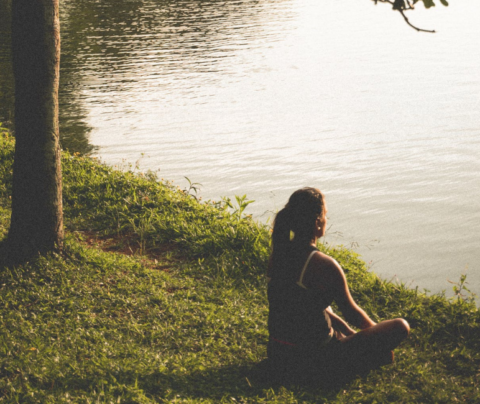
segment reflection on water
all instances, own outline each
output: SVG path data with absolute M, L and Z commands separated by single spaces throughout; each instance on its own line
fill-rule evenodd
M 232 62 L 232 58 L 246 48 L 250 53 L 281 40 L 284 35 L 277 29 L 269 34 L 268 25 L 273 24 L 277 27 L 286 26 L 292 11 L 282 5 L 282 1 L 153 1 L 133 1 L 123 2 L 121 8 L 115 0 L 99 1 L 64 2 L 62 6 L 62 24 L 63 42 L 61 99 L 65 101 L 63 119 L 76 114 L 64 113 L 74 107 L 80 110 L 85 104 L 91 115 L 89 121 L 97 131 L 101 128 L 112 137 L 128 132 L 133 137 L 146 128 L 151 134 L 156 132 L 155 123 L 161 111 L 154 108 L 163 104 L 177 103 L 186 98 L 196 97 L 191 90 L 221 85 L 225 75 L 236 75 L 241 68 L 242 60 L 238 59 Z M 139 110 L 152 114 L 148 128 L 137 126 Z M 187 122 L 194 111 L 182 114 L 182 121 Z M 92 108 L 97 110 L 93 115 Z
M 480 34 L 476 19 L 480 6 L 472 0 L 424 13 L 421 7 L 410 16 L 419 26 L 438 29 L 438 35 L 420 34 L 408 28 L 400 17 L 385 7 L 375 7 L 368 1 L 267 0 L 263 1 L 161 1 L 68 0 L 62 2 L 61 128 L 63 144 L 82 152 L 97 146 L 96 154 L 109 163 L 136 162 L 144 152 L 140 167 L 160 171 L 161 176 L 185 184 L 184 176 L 202 184 L 202 194 L 206 199 L 245 193 L 257 202 L 248 209 L 263 221 L 283 205 L 293 190 L 304 185 L 318 186 L 327 194 L 331 227 L 326 240 L 343 244 L 359 243 L 358 250 L 378 274 L 437 291 L 450 287 L 446 279 L 457 280 L 466 267 L 471 288 L 480 293 L 479 255 L 480 217 L 480 189 L 478 185 L 480 138 L 478 94 L 480 90 L 480 61 L 475 40 Z
M 92 152 L 95 148 L 88 141 L 88 135 L 91 129 L 86 122 L 86 112 L 80 100 L 80 93 L 81 87 L 78 83 L 82 67 L 76 63 L 75 58 L 77 44 L 75 40 L 70 40 L 71 37 L 65 35 L 64 29 L 70 29 L 76 23 L 70 18 L 63 18 L 68 16 L 62 15 L 62 46 L 61 69 L 59 96 L 59 117 L 61 140 L 62 147 L 71 151 L 86 154 Z M 10 37 L 11 15 L 11 0 L 0 0 L 0 122 L 10 129 L 14 129 L 14 86 L 11 59 L 11 41 Z

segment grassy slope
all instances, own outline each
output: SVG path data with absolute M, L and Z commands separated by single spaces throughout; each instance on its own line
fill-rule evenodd
M 399 316 L 405 317 L 412 326 L 412 337 L 396 351 L 397 362 L 339 389 L 327 391 L 312 387 L 277 387 L 260 383 L 255 376 L 255 365 L 265 357 L 267 309 L 263 274 L 268 253 L 268 230 L 241 215 L 241 205 L 232 215 L 222 203 L 199 203 L 192 197 L 168 184 L 159 183 L 152 177 L 119 172 L 86 158 L 64 156 L 64 193 L 66 222 L 69 232 L 66 257 L 50 256 L 20 268 L 0 270 L 0 402 L 115 402 L 145 403 L 154 402 L 329 402 L 333 403 L 412 402 L 432 403 L 479 402 L 480 316 L 474 305 L 462 300 L 448 301 L 442 296 L 426 296 L 420 292 L 379 280 L 354 253 L 342 248 L 328 249 L 346 270 L 356 300 L 377 320 Z M 8 227 L 12 140 L 0 135 L 0 240 Z M 104 251 L 94 246 L 102 243 L 117 251 L 136 252 L 134 256 Z

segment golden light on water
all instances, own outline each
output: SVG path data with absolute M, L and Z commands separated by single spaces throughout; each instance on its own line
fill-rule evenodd
M 160 170 L 160 176 L 185 185 L 185 177 L 202 185 L 200 192 L 204 199 L 245 194 L 256 201 L 247 210 L 263 221 L 283 206 L 292 190 L 308 185 L 323 189 L 329 202 L 330 230 L 326 240 L 355 246 L 378 274 L 435 290 L 452 289 L 446 279 L 457 280 L 468 265 L 467 279 L 472 290 L 480 294 L 480 251 L 477 240 L 480 236 L 480 190 L 478 184 L 480 141 L 480 55 L 478 51 L 480 3 L 475 0 L 452 1 L 450 6 L 426 10 L 420 5 L 406 16 L 418 27 L 437 30 L 436 34 L 419 33 L 407 26 L 400 15 L 385 4 L 374 5 L 370 0 L 321 1 L 315 0 L 251 1 L 219 2 L 181 0 L 159 7 L 157 1 L 144 1 L 139 9 L 115 1 L 63 2 L 62 114 L 63 130 L 70 138 L 89 132 L 89 143 L 98 147 L 96 155 L 110 164 L 139 161 L 142 169 Z

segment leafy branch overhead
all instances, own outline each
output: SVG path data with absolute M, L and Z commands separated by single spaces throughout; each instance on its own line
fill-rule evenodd
M 435 6 L 434 0 L 372 0 L 377 4 L 378 2 L 391 4 L 394 10 L 399 12 L 402 16 L 408 25 L 418 31 L 425 32 L 434 33 L 436 30 L 427 30 L 419 28 L 410 23 L 408 19 L 405 14 L 405 11 L 413 10 L 415 5 L 421 1 L 427 9 Z M 447 6 L 449 5 L 447 0 L 439 0 L 442 5 Z

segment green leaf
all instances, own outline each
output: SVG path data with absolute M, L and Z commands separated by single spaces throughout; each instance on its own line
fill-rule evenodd
M 393 6 L 393 10 L 404 10 L 405 8 L 405 1 L 403 0 L 394 0 Z
M 432 7 L 436 5 L 434 4 L 433 0 L 422 0 L 424 4 L 425 8 L 427 8 L 427 9 Z

